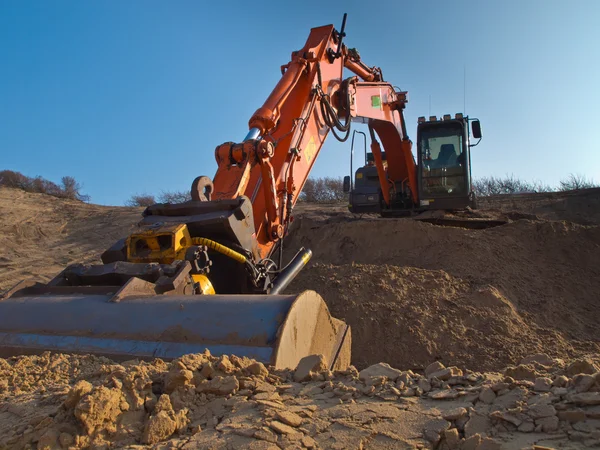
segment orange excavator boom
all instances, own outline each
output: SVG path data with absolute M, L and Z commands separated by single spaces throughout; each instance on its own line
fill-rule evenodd
M 406 134 L 403 112 L 407 99 L 406 92 L 397 92 L 390 83 L 384 82 L 381 69 L 364 65 L 357 50 L 348 48 L 343 43 L 344 31 L 337 32 L 332 25 L 312 29 L 304 47 L 292 53 L 291 61 L 282 68 L 282 77 L 265 102 L 250 118 L 248 137 L 241 143 L 228 142 L 217 147 L 215 152 L 218 168 L 214 181 L 214 199 L 232 199 L 244 194 L 252 202 L 260 257 L 268 257 L 277 241 L 283 238 L 294 206 L 321 149 L 331 131 L 340 140 L 346 140 L 353 120 L 367 121 L 380 138 L 387 155 L 388 174 L 395 179 L 406 180 L 412 191 L 416 193 L 416 170 L 410 142 Z M 372 144 L 385 201 L 390 202 L 390 186 L 383 166 L 380 144 L 374 139 Z M 343 79 L 344 67 L 356 75 Z

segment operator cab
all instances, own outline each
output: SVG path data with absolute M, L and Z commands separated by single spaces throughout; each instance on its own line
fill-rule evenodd
M 427 122 L 424 117 L 419 117 L 417 132 L 418 173 L 419 194 L 419 209 L 463 209 L 468 206 L 474 207 L 475 200 L 471 184 L 469 119 L 458 114 L 453 118 L 448 114 L 439 120 L 433 115 Z M 481 137 L 479 122 L 473 121 L 473 135 L 477 138 Z

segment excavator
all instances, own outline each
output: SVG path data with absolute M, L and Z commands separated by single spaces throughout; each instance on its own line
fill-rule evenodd
M 191 185 L 192 200 L 179 204 L 155 204 L 144 209 L 138 229 L 102 253 L 102 264 L 72 264 L 47 283 L 22 281 L 0 297 L 0 357 L 49 351 L 102 354 L 116 359 L 157 358 L 170 359 L 208 349 L 213 355 L 230 354 L 249 357 L 278 368 L 294 368 L 304 356 L 322 353 L 332 370 L 350 364 L 351 327 L 331 315 L 323 299 L 313 290 L 291 295 L 283 292 L 311 258 L 311 251 L 302 247 L 288 263 L 283 262 L 284 239 L 291 223 L 294 205 L 329 133 L 343 141 L 349 137 L 352 121 L 365 122 L 381 141 L 388 159 L 388 175 L 416 193 L 418 180 L 402 115 L 408 95 L 384 80 L 381 69 L 364 64 L 357 50 L 344 45 L 346 14 L 339 32 L 332 24 L 312 29 L 304 46 L 291 54 L 291 61 L 281 67 L 282 77 L 266 100 L 249 119 L 249 130 L 242 142 L 226 142 L 216 147 L 215 156 L 218 167 L 214 177 L 198 176 Z M 378 143 L 372 150 L 379 167 L 382 151 Z M 386 202 L 397 189 L 383 189 Z M 343 78 L 345 68 L 353 75 Z
M 371 127 L 369 127 L 371 138 L 371 152 L 367 152 L 365 133 L 355 130 L 353 134 L 351 153 L 351 173 L 356 133 L 362 134 L 364 139 L 365 164 L 354 173 L 354 181 L 347 175 L 344 180 L 344 190 L 349 193 L 349 210 L 355 214 L 378 213 L 384 217 L 413 215 L 430 210 L 463 210 L 467 208 L 476 209 L 476 198 L 471 181 L 471 148 L 479 144 L 482 136 L 480 122 L 476 119 L 471 119 L 458 112 L 454 117 L 447 113 L 439 118 L 431 115 L 427 121 L 425 117 L 418 118 L 417 135 L 418 162 L 407 158 L 399 161 L 394 152 L 382 152 Z M 396 168 L 397 164 L 405 164 L 409 172 L 413 174 L 416 184 L 410 184 L 403 171 Z M 469 123 L 477 142 L 472 144 Z

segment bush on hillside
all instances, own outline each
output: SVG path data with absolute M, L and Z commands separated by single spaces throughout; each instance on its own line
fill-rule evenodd
M 159 202 L 161 203 L 176 204 L 183 203 L 187 201 L 191 200 L 191 195 L 190 191 L 163 191 L 158 197 Z
M 560 181 L 560 191 L 576 190 L 593 188 L 600 187 L 600 185 L 592 180 L 594 179 L 589 179 L 583 175 L 579 174 L 570 174 L 567 178 Z
M 526 181 L 516 178 L 512 175 L 502 178 L 493 176 L 480 178 L 473 181 L 473 189 L 476 195 L 481 197 L 493 195 L 527 193 L 550 192 L 554 190 L 549 186 L 537 181 Z
M 147 207 L 155 204 L 156 203 L 154 195 L 142 194 L 137 194 L 131 196 L 125 203 L 126 206 L 135 207 Z
M 325 177 L 321 178 L 309 178 L 306 182 L 300 195 L 298 200 L 302 202 L 319 203 L 336 203 L 341 202 L 347 199 L 348 194 L 343 192 L 343 180 L 341 177 L 337 178 L 333 177 Z
M 538 181 L 526 181 L 516 178 L 512 175 L 508 175 L 502 178 L 493 176 L 480 178 L 473 180 L 473 189 L 478 197 L 482 197 L 494 195 L 528 193 L 555 192 L 560 192 L 600 187 L 600 185 L 580 174 L 571 174 L 566 178 L 561 180 L 558 186 L 554 187 L 544 184 Z
M 19 172 L 8 170 L 0 171 L 0 186 L 24 190 L 25 192 L 41 193 L 58 197 L 82 201 L 86 202 L 90 200 L 90 196 L 80 193 L 83 187 L 80 183 L 76 181 L 74 177 L 68 176 L 62 177 L 60 186 L 55 183 L 40 176 L 34 178 L 26 176 Z

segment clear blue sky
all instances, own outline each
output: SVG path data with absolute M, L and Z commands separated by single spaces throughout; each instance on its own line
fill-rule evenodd
M 382 67 L 385 79 L 409 91 L 410 101 L 406 111 L 409 135 L 416 140 L 416 117 L 430 113 L 438 115 L 463 111 L 463 69 L 466 65 L 466 113 L 481 120 L 485 139 L 473 152 L 474 176 L 511 175 L 555 184 L 570 173 L 580 173 L 600 182 L 600 153 L 598 117 L 600 102 L 600 1 L 371 1 L 238 1 L 55 1 L 0 0 L 0 167 L 59 181 L 62 175 L 72 175 L 82 182 L 93 203 L 121 204 L 133 194 L 187 189 L 196 175 L 215 175 L 214 148 L 225 141 L 240 141 L 246 135 L 248 118 L 264 101 L 280 77 L 280 66 L 289 61 L 291 51 L 301 48 L 312 27 L 333 23 L 339 28 L 343 12 L 348 12 L 346 44 L 358 48 L 365 63 Z M 329 138 L 314 169 L 313 176 L 341 176 L 349 173 L 349 146 Z

